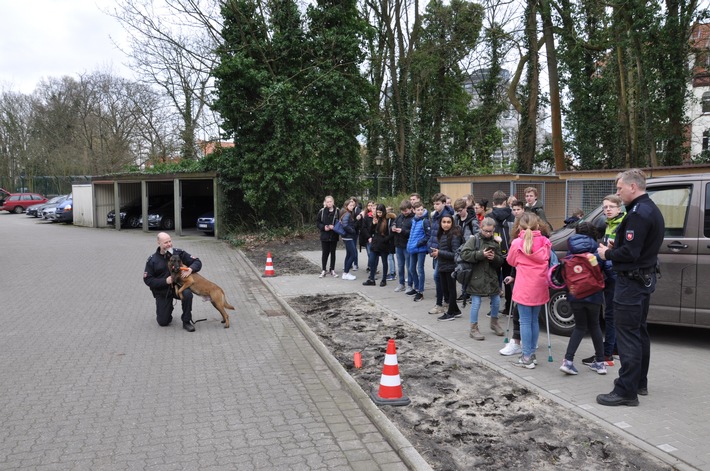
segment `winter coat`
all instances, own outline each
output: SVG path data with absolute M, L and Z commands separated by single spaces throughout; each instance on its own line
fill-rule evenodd
M 428 248 L 438 248 L 438 243 L 437 236 L 439 227 L 439 223 L 442 217 L 446 215 L 452 217 L 452 221 L 454 216 L 454 212 L 451 206 L 444 205 L 444 206 L 441 212 L 436 211 L 432 214 L 431 223 L 431 236 L 427 244 Z
M 360 213 L 362 217 L 359 221 L 359 228 L 358 232 L 359 242 L 359 247 L 361 248 L 367 246 L 369 240 L 372 236 L 370 231 L 372 224 L 372 214 L 365 211 Z
M 407 245 L 407 250 L 410 254 L 415 253 L 426 253 L 428 250 L 427 243 L 431 235 L 431 224 L 429 220 L 426 216 L 419 218 L 415 216 L 412 223 L 412 227 Z
M 337 242 L 339 239 L 339 235 L 335 231 L 331 230 L 326 231 L 324 226 L 333 225 L 339 218 L 339 210 L 333 207 L 331 212 L 326 208 L 321 208 L 318 214 L 316 224 L 320 232 L 320 240 L 323 242 L 329 242 L 333 241 Z
M 514 302 L 527 306 L 537 306 L 546 304 L 550 300 L 547 276 L 549 265 L 551 242 L 538 231 L 533 231 L 533 245 L 531 254 L 524 253 L 524 243 L 525 231 L 521 231 L 518 237 L 512 241 L 507 260 L 509 265 L 516 268 L 516 276 L 512 296 Z
M 474 235 L 480 232 L 480 226 L 476 217 L 473 212 L 469 211 L 465 220 L 461 220 L 460 215 L 459 217 L 458 212 L 454 217 L 454 223 L 458 225 L 461 229 L 464 241 L 466 241 Z
M 394 234 L 391 230 L 391 222 L 395 220 L 395 215 L 389 212 L 386 216 L 386 225 L 383 233 L 378 230 L 379 224 L 370 223 L 371 225 L 368 232 L 370 233 L 372 238 L 371 243 L 370 250 L 375 252 L 388 254 L 394 251 Z
M 352 212 L 346 211 L 341 218 L 341 223 L 343 226 L 346 233 L 343 237 L 344 240 L 351 240 L 357 237 L 357 222 Z
M 453 272 L 456 267 L 454 256 L 462 243 L 462 239 L 460 235 L 452 235 L 450 230 L 448 234 L 444 232 L 439 240 L 439 244 L 437 260 L 438 260 L 438 272 Z
M 168 263 L 171 257 L 170 253 L 161 254 L 158 247 L 155 252 L 147 259 L 143 277 L 144 282 L 150 289 L 154 297 L 160 296 L 164 297 L 168 296 L 169 291 L 173 289 L 173 285 L 168 285 L 166 279 L 171 275 Z M 184 265 L 192 269 L 193 273 L 199 272 L 202 267 L 201 261 L 187 252 L 177 248 L 173 248 L 173 253 L 178 256 Z
M 595 239 L 583 234 L 574 234 L 567 240 L 568 250 L 567 255 L 573 254 L 592 253 L 597 256 L 598 261 L 606 280 L 613 275 L 610 262 L 601 259 L 598 255 L 598 243 Z M 602 290 L 584 298 L 575 298 L 572 293 L 568 293 L 568 301 L 573 302 L 583 302 L 600 305 L 604 303 L 604 291 Z
M 619 226 L 625 217 L 627 213 L 621 213 L 614 218 L 606 220 L 606 225 L 604 234 L 602 242 L 605 246 L 609 240 L 615 240 L 617 231 Z
M 536 200 L 533 206 L 529 206 L 525 205 L 524 210 L 535 214 L 543 221 L 548 225 L 551 231 L 553 230 L 552 226 L 547 219 L 544 211 L 542 203 L 538 200 Z
M 394 227 L 400 228 L 403 230 L 400 232 L 395 234 L 394 240 L 395 242 L 395 247 L 406 249 L 408 240 L 409 240 L 414 214 L 411 211 L 408 215 L 400 214 L 396 217 L 394 223 Z
M 499 293 L 500 288 L 498 271 L 502 265 L 504 260 L 499 245 L 493 237 L 485 238 L 479 235 L 468 239 L 461 250 L 461 258 L 465 261 L 469 262 L 473 264 L 471 280 L 468 286 L 465 288 L 467 293 L 478 296 L 489 296 Z M 489 248 L 494 250 L 494 258 L 490 261 L 485 257 L 484 251 Z M 476 240 L 477 236 L 480 240 L 480 246 L 476 250 Z

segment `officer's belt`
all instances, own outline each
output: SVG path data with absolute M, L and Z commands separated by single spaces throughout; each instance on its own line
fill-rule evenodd
M 637 275 L 648 275 L 652 274 L 656 272 L 655 266 L 650 267 L 636 269 L 629 271 L 619 271 L 618 274 L 629 278 L 633 278 Z

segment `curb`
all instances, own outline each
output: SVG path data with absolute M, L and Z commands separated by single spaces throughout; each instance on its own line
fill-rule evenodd
M 329 368 L 346 388 L 354 400 L 382 434 L 390 445 L 406 465 L 414 471 L 433 471 L 433 469 L 408 440 L 387 417 L 373 402 L 356 381 L 351 377 L 320 340 L 289 304 L 261 277 L 258 270 L 242 251 L 238 250 L 240 256 L 244 259 L 260 281 L 275 298 L 288 314 L 289 317 L 323 360 Z

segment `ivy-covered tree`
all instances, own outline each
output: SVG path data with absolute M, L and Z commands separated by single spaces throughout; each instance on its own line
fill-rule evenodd
M 460 65 L 463 60 L 477 45 L 482 24 L 483 10 L 480 5 L 462 0 L 452 0 L 447 6 L 441 0 L 431 0 L 424 15 L 421 40 L 414 56 L 411 81 L 412 96 L 416 113 L 413 130 L 413 162 L 415 175 L 421 178 L 418 187 L 431 191 L 425 184 L 434 176 L 449 173 L 454 166 L 454 136 L 458 133 L 467 133 L 464 128 L 472 126 L 467 116 L 471 95 L 466 92 L 465 85 L 469 78 Z M 473 150 L 469 148 L 462 151 L 470 156 Z
M 304 220 L 322 200 L 325 193 L 337 192 L 340 197 L 350 192 L 357 180 L 355 170 L 359 164 L 357 136 L 364 109 L 361 96 L 364 83 L 358 76 L 359 48 L 364 25 L 358 23 L 353 3 L 322 1 L 308 9 L 308 18 L 302 18 L 295 1 L 289 0 L 272 0 L 265 2 L 250 0 L 236 0 L 223 5 L 223 45 L 218 49 L 219 63 L 215 71 L 217 94 L 215 107 L 224 119 L 223 129 L 236 142 L 230 159 L 223 160 L 230 168 L 224 173 L 237 179 L 236 185 L 259 219 L 284 221 L 284 214 Z M 307 19 L 310 29 L 304 28 Z

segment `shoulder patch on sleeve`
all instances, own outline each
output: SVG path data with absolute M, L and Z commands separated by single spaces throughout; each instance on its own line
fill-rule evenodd
M 629 242 L 634 240 L 634 231 L 632 230 L 627 230 L 625 234 L 625 237 L 626 241 L 630 241 Z

